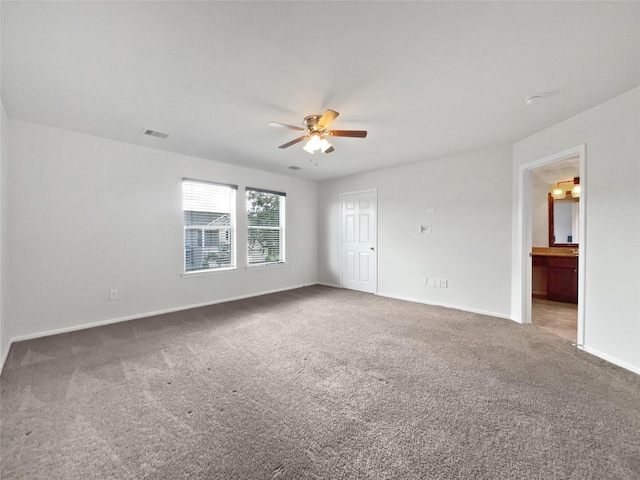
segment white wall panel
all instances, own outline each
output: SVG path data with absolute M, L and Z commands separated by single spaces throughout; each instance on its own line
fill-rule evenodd
M 510 317 L 511 184 L 512 152 L 510 145 L 475 153 L 440 159 L 323 182 L 319 186 L 319 281 L 329 284 L 340 285 L 340 207 L 339 194 L 373 188 L 378 188 L 378 294 L 443 304 Z M 421 276 L 449 280 L 449 288 L 434 288 L 421 285 Z M 432 224 L 433 234 L 419 233 L 419 225 Z M 427 213 L 427 208 L 435 208 L 436 214 Z
M 7 115 L 3 104 L 0 101 L 0 369 L 2 368 L 4 360 L 8 352 L 10 340 L 10 334 L 8 310 L 10 280 L 9 271 L 9 174 L 8 168 L 9 164 L 8 149 L 9 137 L 8 139 L 9 122 L 10 120 Z
M 369 260 L 370 254 L 361 252 L 359 255 L 359 282 L 370 282 L 370 278 L 369 265 L 370 264 Z
M 369 235 L 370 223 L 370 219 L 368 214 L 359 214 L 359 229 L 360 233 L 358 238 L 360 243 L 370 243 Z M 368 202 L 364 202 L 367 206 L 360 208 L 368 208 L 368 204 Z
M 169 153 L 63 130 L 11 120 L 10 257 L 12 298 L 10 314 L 12 337 L 26 336 L 121 318 L 294 287 L 317 282 L 317 187 L 316 183 L 206 160 Z M 238 270 L 183 277 L 183 237 L 181 183 L 183 177 L 238 185 Z M 246 269 L 246 247 L 243 193 L 245 185 L 287 192 L 286 233 L 287 265 Z M 119 300 L 110 301 L 108 291 L 113 288 L 119 289 Z
M 585 254 L 585 348 L 607 359 L 621 364 L 640 373 L 640 134 L 640 87 L 622 95 L 514 144 L 514 163 L 516 167 L 586 143 L 586 177 L 580 180 L 586 192 L 586 237 L 580 247 L 581 254 Z M 513 202 L 516 206 L 519 192 L 515 189 Z M 512 181 L 517 185 L 517 167 Z M 518 210 L 514 207 L 514 222 Z M 514 269 L 518 266 L 514 257 Z

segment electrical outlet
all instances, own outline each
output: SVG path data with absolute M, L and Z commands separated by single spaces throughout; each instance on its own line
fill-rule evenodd
M 109 299 L 112 300 L 117 300 L 118 298 L 118 290 L 116 289 L 111 289 L 109 293 Z
M 440 282 L 441 289 L 442 288 L 447 288 L 448 286 L 448 280 L 444 279 L 443 278 Z
M 428 286 L 431 287 L 435 287 L 435 279 L 431 278 L 429 278 L 428 281 Z
M 427 284 L 427 277 L 421 277 L 421 285 L 426 286 Z

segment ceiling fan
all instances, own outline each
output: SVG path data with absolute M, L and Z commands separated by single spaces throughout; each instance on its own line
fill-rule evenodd
M 287 128 L 298 131 L 305 132 L 305 134 L 289 142 L 279 146 L 282 149 L 287 148 L 308 138 L 308 140 L 303 149 L 310 153 L 315 153 L 319 151 L 326 153 L 330 153 L 335 150 L 325 137 L 330 136 L 364 138 L 367 136 L 367 131 L 359 130 L 328 130 L 329 125 L 338 117 L 339 113 L 328 108 L 323 115 L 310 115 L 304 118 L 304 128 L 285 124 L 277 122 L 271 122 L 267 125 Z

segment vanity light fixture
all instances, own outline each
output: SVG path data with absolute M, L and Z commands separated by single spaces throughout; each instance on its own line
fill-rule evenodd
M 564 199 L 566 195 L 564 188 L 560 187 L 558 183 L 558 186 L 552 188 L 551 194 L 552 196 L 555 200 Z M 558 182 L 561 183 L 563 182 Z
M 580 196 L 581 191 L 581 187 L 578 183 L 576 186 L 575 184 L 572 190 L 572 197 L 575 198 L 579 198 Z
M 551 191 L 551 195 L 555 200 L 564 199 L 567 193 L 571 193 L 572 198 L 580 198 L 581 188 L 579 181 L 579 177 L 575 177 L 573 180 L 565 181 L 558 182 L 556 186 L 552 187 Z M 559 186 L 564 183 L 572 183 L 573 187 L 569 190 L 565 189 L 567 188 Z

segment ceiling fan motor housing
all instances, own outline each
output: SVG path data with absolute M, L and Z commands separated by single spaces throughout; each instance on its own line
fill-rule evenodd
M 308 132 L 313 132 L 318 131 L 317 123 L 321 117 L 321 115 L 310 115 L 304 118 L 304 122 L 305 128 L 310 131 Z

